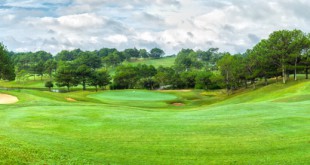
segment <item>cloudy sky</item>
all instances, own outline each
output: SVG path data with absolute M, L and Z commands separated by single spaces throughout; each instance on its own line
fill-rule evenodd
M 104 47 L 121 49 L 130 48 L 145 48 L 149 50 L 154 47 L 160 47 L 168 54 L 173 54 L 184 48 L 200 49 L 205 50 L 211 47 L 218 47 L 222 51 L 228 51 L 232 53 L 242 52 L 256 44 L 260 39 L 268 37 L 271 32 L 281 29 L 300 29 L 306 32 L 310 32 L 310 1 L 306 0 L 194 0 L 17 0 L 0 0 L 0 42 L 7 46 L 9 50 L 18 51 L 31 51 L 44 50 L 55 54 L 64 49 L 71 49 L 80 48 L 84 50 L 94 50 Z

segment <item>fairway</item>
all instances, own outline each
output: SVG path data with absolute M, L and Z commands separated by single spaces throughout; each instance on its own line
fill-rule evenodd
M 310 83 L 306 81 L 287 85 L 274 84 L 254 91 L 250 90 L 230 97 L 215 104 L 207 105 L 202 102 L 191 106 L 185 105 L 182 111 L 168 105 L 163 106 L 166 100 L 177 99 L 181 101 L 190 95 L 200 95 L 201 91 L 176 91 L 167 93 L 139 90 L 122 90 L 118 91 L 94 92 L 56 93 L 29 90 L 11 91 L 7 94 L 16 96 L 20 99 L 19 103 L 8 105 L 0 105 L 0 164 L 123 164 L 308 164 L 310 149 L 309 137 L 310 123 L 310 100 L 308 99 Z M 73 98 L 75 102 L 66 101 L 66 98 Z M 207 99 L 207 95 L 195 99 Z M 122 104 L 112 104 L 120 100 Z M 283 100 L 292 100 L 284 103 Z M 135 104 L 141 104 L 138 108 Z
M 172 100 L 177 98 L 177 96 L 171 94 L 156 92 L 147 91 L 139 90 L 127 90 L 123 91 L 109 91 L 102 93 L 100 93 L 89 95 L 90 98 L 95 98 L 101 100 L 106 100 L 106 99 L 110 100 L 129 101 L 155 101 Z

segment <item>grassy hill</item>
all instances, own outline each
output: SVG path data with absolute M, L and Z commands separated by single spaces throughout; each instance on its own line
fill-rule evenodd
M 245 90 L 231 96 L 227 96 L 219 90 L 210 92 L 191 90 L 165 91 L 125 90 L 121 91 L 87 92 L 80 91 L 68 93 L 55 93 L 32 90 L 0 91 L 0 93 L 6 93 L 19 97 L 19 103 L 8 105 L 0 105 L 0 164 L 132 164 L 307 164 L 310 157 L 310 133 L 310 81 L 303 80 L 285 85 L 277 83 L 254 90 L 250 89 Z

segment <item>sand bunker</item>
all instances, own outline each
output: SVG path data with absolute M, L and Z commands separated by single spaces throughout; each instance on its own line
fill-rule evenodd
M 66 98 L 67 101 L 71 102 L 75 102 L 78 101 L 72 98 Z
M 177 106 L 184 106 L 186 104 L 180 103 L 172 103 L 172 105 Z
M 0 94 L 0 104 L 12 104 L 18 102 L 18 98 L 14 96 L 6 94 Z

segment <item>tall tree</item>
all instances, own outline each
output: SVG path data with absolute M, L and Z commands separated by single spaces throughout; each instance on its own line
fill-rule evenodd
M 152 65 L 149 65 L 149 66 L 145 64 L 139 64 L 136 66 L 139 77 L 145 78 L 150 77 L 151 77 L 155 76 L 157 72 L 156 68 Z
M 118 50 L 114 48 L 103 48 L 101 49 L 98 51 L 97 50 L 97 55 L 102 58 L 108 56 L 108 55 L 113 53 L 114 52 Z
M 150 57 L 153 58 L 160 58 L 164 56 L 165 52 L 161 49 L 157 48 L 153 48 L 150 52 Z
M 113 86 L 114 88 L 123 89 L 130 89 L 134 88 L 134 87 L 137 83 L 140 78 L 139 75 L 138 68 L 134 66 L 128 65 L 126 66 L 119 66 L 116 70 L 116 72 L 113 81 Z
M 222 74 L 225 78 L 225 81 L 227 93 L 229 95 L 232 88 L 232 83 L 234 78 L 233 71 L 234 64 L 233 60 L 233 56 L 232 56 L 228 53 L 227 53 L 220 59 L 217 64 L 219 67 Z
M 55 57 L 57 61 L 72 61 L 76 59 L 82 51 L 80 49 L 76 49 L 71 51 L 65 50 L 64 50 L 58 53 Z
M 139 52 L 139 57 L 144 58 L 148 58 L 149 56 L 149 54 L 146 49 L 140 49 Z
M 248 51 L 246 57 L 246 68 L 248 72 L 248 78 L 253 78 L 255 77 L 260 78 L 264 78 L 265 80 L 265 85 L 269 84 L 268 83 L 268 78 L 278 76 L 278 71 L 277 65 L 274 65 L 274 59 L 270 58 L 269 51 L 268 46 L 269 48 L 268 41 L 266 40 L 262 40 L 256 45 L 255 45 L 253 49 Z
M 91 68 L 84 64 L 83 64 L 79 66 L 78 66 L 75 73 L 76 73 L 76 77 L 79 82 L 81 82 L 82 86 L 83 86 L 83 90 L 86 90 L 87 81 L 91 78 L 92 74 L 92 72 Z
M 196 72 L 192 71 L 188 72 L 184 72 L 180 74 L 181 82 L 182 80 L 186 88 L 194 88 L 196 84 L 196 74 L 197 76 Z
M 297 70 L 298 64 L 301 60 L 301 55 L 304 51 L 305 50 L 309 48 L 309 46 L 307 38 L 305 34 L 300 30 L 293 30 L 292 32 L 291 30 L 292 39 L 291 39 L 292 41 L 289 48 L 291 58 L 293 58 L 294 72 L 294 79 L 296 82 L 297 78 Z
M 101 89 L 102 88 L 108 85 L 109 83 L 110 85 L 111 78 L 107 70 L 95 70 L 97 71 L 93 71 L 90 77 L 89 81 L 89 85 L 94 86 L 95 86 L 96 90 L 97 92 L 98 90 L 98 85 Z
M 44 65 L 45 69 L 45 72 L 49 75 L 50 79 L 52 79 L 52 75 L 54 71 L 55 72 L 57 68 L 57 63 L 54 59 L 50 59 L 46 61 Z
M 45 65 L 44 61 L 40 60 L 35 66 L 36 69 L 35 70 L 37 74 L 41 77 L 41 79 L 42 81 L 43 77 L 45 71 L 45 67 L 44 63 Z
M 207 71 L 200 71 L 196 73 L 195 82 L 195 88 L 198 89 L 208 89 L 211 84 L 211 78 L 213 74 L 211 73 L 213 72 Z
M 155 76 L 155 78 L 160 84 L 160 86 L 171 85 L 172 85 L 172 80 L 173 82 L 172 78 L 175 74 L 175 70 L 171 67 L 166 67 L 160 66 L 159 68 L 158 66 L 157 72 Z
M 281 31 L 276 31 L 272 33 L 269 37 L 268 41 L 269 45 L 269 49 L 268 50 L 270 54 L 270 58 L 273 59 L 275 66 L 276 64 L 280 70 L 281 68 L 283 83 L 285 84 L 287 80 L 287 71 L 290 64 L 290 63 L 294 63 L 294 70 L 296 76 L 297 68 L 297 65 L 298 59 L 302 51 L 305 47 L 305 41 L 306 41 L 303 33 L 299 30 L 295 30 L 291 31 L 287 30 L 279 30 Z M 297 78 L 295 75 L 295 79 L 298 79 Z
M 214 57 L 218 52 L 219 48 L 210 48 L 206 51 L 198 50 L 197 53 L 198 58 L 203 61 L 207 62 L 211 62 L 213 56 Z
M 302 58 L 301 62 L 303 66 L 305 71 L 305 76 L 307 80 L 309 78 L 308 73 L 309 75 L 310 63 L 310 34 L 307 34 L 306 39 L 307 47 L 303 50 L 302 54 Z
M 196 69 L 200 69 L 203 65 L 198 59 L 198 55 L 194 50 L 190 49 L 182 49 L 178 54 L 174 64 L 175 64 L 176 71 L 181 72 L 185 71 L 189 71 L 192 68 Z
M 13 63 L 8 55 L 8 52 L 5 46 L 1 43 L 0 44 L 0 79 L 7 80 L 11 80 L 9 81 L 15 80 L 15 76 L 14 67 Z
M 67 87 L 68 91 L 70 91 L 70 88 L 73 86 L 77 86 L 79 84 L 79 80 L 77 79 L 76 72 L 76 67 L 70 63 L 63 63 L 58 69 L 55 76 L 56 85 L 60 87 Z
M 145 78 L 141 78 L 139 81 L 141 87 L 145 89 L 153 90 L 154 88 L 159 86 L 158 82 L 156 81 L 154 77 L 147 77 Z
M 106 67 L 115 67 L 122 63 L 125 58 L 123 57 L 122 53 L 121 53 L 117 51 L 113 51 L 115 52 L 109 53 L 106 57 L 102 58 L 104 59 L 102 60 Z
M 125 56 L 127 61 L 131 59 L 129 58 L 138 58 L 139 56 L 139 51 L 135 48 L 131 49 L 130 47 L 129 49 L 125 49 L 123 52 L 124 56 Z
M 96 52 L 87 51 L 85 52 L 81 52 L 79 56 L 74 61 L 78 66 L 85 65 L 90 68 L 94 70 L 99 68 L 102 67 L 102 63 L 101 59 L 96 53 Z

